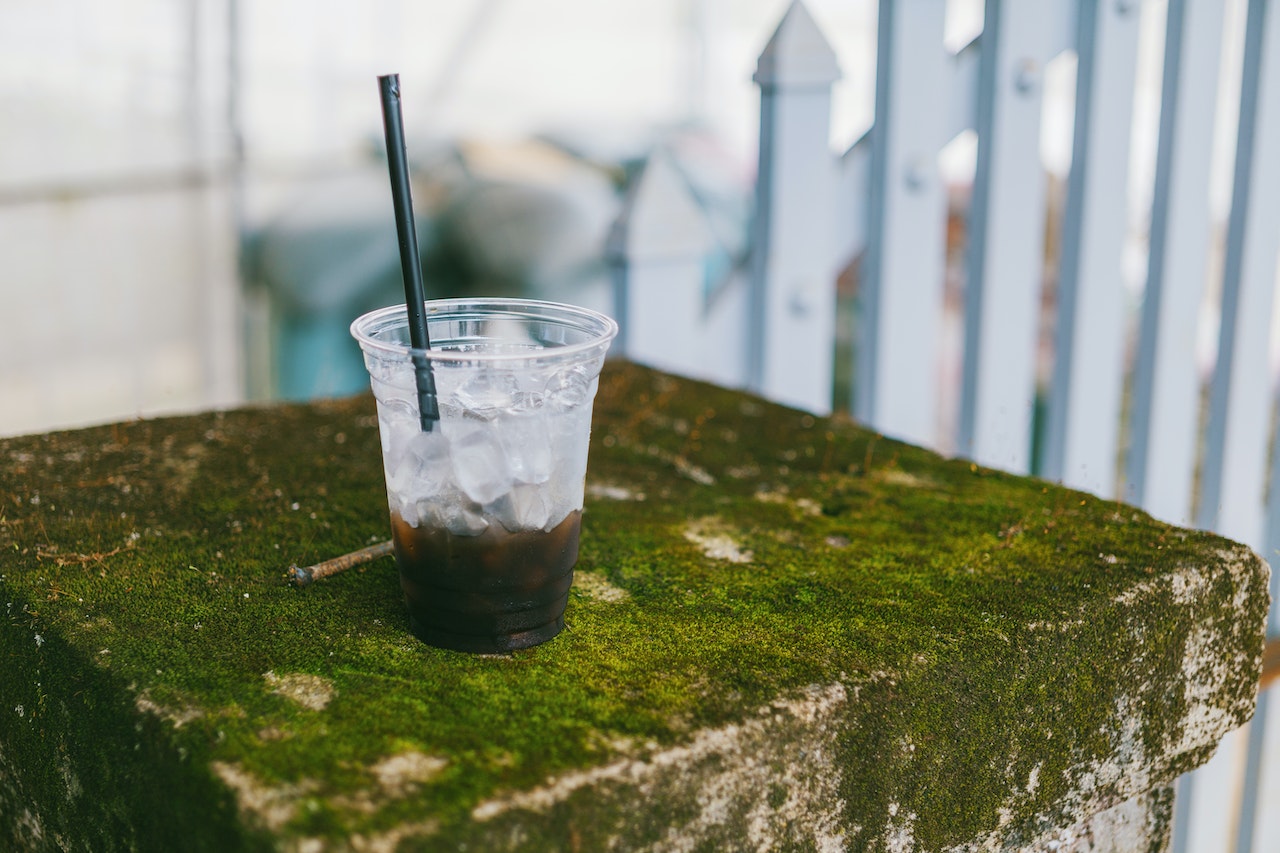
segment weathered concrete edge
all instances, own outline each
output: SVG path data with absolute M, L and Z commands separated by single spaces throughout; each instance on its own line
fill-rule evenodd
M 848 725 L 857 725 L 860 685 L 839 682 L 812 686 L 797 696 L 780 699 L 748 714 L 744 722 L 698 732 L 685 744 L 553 778 L 533 790 L 511 792 L 477 805 L 466 839 L 492 850 L 532 849 L 550 839 L 607 846 L 624 841 L 662 847 L 712 844 L 751 849 L 842 850 L 854 836 L 885 850 L 918 849 L 911 813 L 891 807 L 889 823 L 879 827 L 851 825 L 841 792 L 841 736 Z M 1115 699 L 1113 753 L 1077 763 L 1068 770 L 1073 788 L 1048 811 L 1027 814 L 1030 789 L 1011 780 L 1007 799 L 990 831 L 943 848 L 950 853 L 1027 849 L 1072 835 L 1071 827 L 1084 827 L 1132 801 L 1144 804 L 1147 835 L 1156 840 L 1168 829 L 1161 822 L 1163 791 L 1176 776 L 1205 762 L 1222 736 L 1252 716 L 1265 627 L 1263 619 L 1229 618 L 1229 614 L 1265 614 L 1269 574 L 1266 562 L 1243 545 L 1221 551 L 1217 567 L 1189 567 L 1137 584 L 1114 600 L 1113 605 L 1132 614 L 1132 643 L 1141 647 L 1144 632 L 1157 629 L 1147 615 L 1158 602 L 1174 602 L 1195 625 L 1182 647 L 1182 715 L 1159 726 L 1160 749 L 1147 745 L 1155 722 L 1147 706 L 1153 692 L 1172 688 L 1139 672 Z M 1229 586 L 1231 594 L 1216 611 L 1210 586 Z M 1127 811 L 1120 822 L 1129 825 L 1138 819 Z M 884 672 L 875 681 L 898 679 Z
M 1233 592 L 1226 612 L 1205 613 L 1198 629 L 1188 637 L 1182 661 L 1186 710 L 1180 740 L 1167 746 L 1172 754 L 1183 755 L 1216 745 L 1223 735 L 1248 721 L 1254 713 L 1265 644 L 1267 619 L 1270 608 L 1270 565 L 1259 555 L 1243 544 L 1219 552 L 1224 575 L 1230 578 Z M 1185 568 L 1144 586 L 1167 589 L 1177 603 L 1190 606 L 1203 604 L 1210 598 L 1214 577 L 1208 573 Z M 1224 657 L 1231 649 L 1236 651 L 1232 658 Z M 1141 595 L 1136 595 L 1137 606 L 1141 606 Z
M 660 849 L 692 849 L 703 843 L 718 849 L 797 849 L 837 852 L 846 848 L 842 823 L 844 803 L 839 794 L 838 738 L 849 692 L 842 683 L 810 686 L 797 695 L 762 706 L 742 722 L 697 732 L 689 742 L 662 750 L 652 746 L 643 754 L 548 779 L 542 786 L 493 797 L 473 807 L 471 824 L 461 830 L 469 849 L 495 850 L 592 849 L 646 850 L 636 839 L 647 838 Z M 429 819 L 378 834 L 347 838 L 352 849 L 394 849 L 403 842 L 411 849 L 460 849 L 458 836 L 441 837 L 439 822 Z M 272 810 L 287 804 L 291 791 L 269 788 L 229 766 L 214 767 L 236 794 L 242 813 L 269 823 Z M 278 840 L 282 849 L 299 853 L 331 849 L 329 839 L 303 836 Z
M 1150 697 L 1174 685 L 1161 685 L 1151 673 L 1135 669 L 1127 690 L 1116 696 L 1112 754 L 1099 760 L 1080 762 L 1070 770 L 1075 786 L 1051 811 L 1016 821 L 1017 789 L 1012 790 L 1010 806 L 1000 810 L 1000 827 L 982 837 L 948 849 L 947 853 L 982 853 L 999 850 L 1036 850 L 1064 833 L 1049 827 L 1084 826 L 1095 818 L 1171 784 L 1175 777 L 1207 762 L 1224 735 L 1251 719 L 1255 708 L 1269 602 L 1270 565 L 1248 547 L 1239 545 L 1218 551 L 1218 567 L 1187 567 L 1134 586 L 1113 602 L 1134 615 L 1131 640 L 1141 646 L 1144 632 L 1154 629 L 1143 617 L 1165 601 L 1187 610 L 1195 620 L 1195 628 L 1187 633 L 1178 667 L 1181 677 L 1180 719 L 1160 721 L 1150 708 Z M 1214 585 L 1229 586 L 1232 594 L 1215 609 Z M 1157 749 L 1150 748 L 1153 734 L 1158 738 Z M 1167 836 L 1168 826 L 1154 826 Z M 1164 850 L 1163 842 L 1148 849 Z M 1028 829 L 1039 837 L 1028 840 Z
M 662 848 L 776 849 L 845 850 L 844 805 L 839 789 L 841 775 L 839 738 L 849 702 L 857 700 L 858 688 L 833 683 L 811 686 L 795 697 L 780 699 L 755 710 L 742 722 L 697 732 L 688 743 L 551 779 L 534 790 L 514 792 L 479 804 L 472 812 L 474 837 L 485 849 L 524 849 L 540 837 L 581 838 L 585 849 L 609 849 L 619 843 L 632 850 L 639 839 Z M 575 812 L 589 800 L 592 825 L 575 825 Z
M 546 840 L 571 847 L 575 838 L 605 846 L 625 828 L 628 848 L 712 845 L 724 848 L 837 850 L 846 848 L 852 835 L 875 840 L 879 849 L 916 849 L 909 807 L 891 814 L 892 820 L 880 827 L 850 827 L 840 782 L 848 770 L 841 753 L 841 735 L 865 719 L 864 689 L 900 679 L 900 674 L 880 673 L 860 685 L 850 678 L 814 686 L 747 712 L 741 722 L 694 733 L 685 743 L 621 758 L 607 764 L 549 779 L 537 788 L 494 797 L 476 806 L 466 837 L 485 849 L 535 849 Z M 1160 751 L 1149 750 L 1143 741 L 1151 722 L 1145 714 L 1145 696 L 1169 686 L 1136 676 L 1116 700 L 1114 719 L 1121 748 L 1100 760 L 1083 762 L 1070 768 L 1078 786 L 1050 812 L 1028 817 L 1022 807 L 1027 792 L 1010 783 L 1009 804 L 989 833 L 942 848 L 955 853 L 1030 848 L 1042 840 L 1062 840 L 1062 826 L 1083 825 L 1120 803 L 1166 784 L 1177 774 L 1205 761 L 1223 734 L 1246 721 L 1253 711 L 1262 651 L 1269 571 L 1265 561 L 1241 545 L 1220 550 L 1216 566 L 1188 567 L 1135 584 L 1111 602 L 1118 610 L 1132 612 L 1133 645 L 1142 646 L 1142 633 L 1156 629 L 1149 615 L 1157 602 L 1172 602 L 1195 628 L 1187 633 L 1178 664 L 1184 701 L 1180 719 L 1164 727 Z M 362 838 L 367 843 L 403 841 L 430 849 L 446 839 L 429 823 L 399 827 L 390 838 Z M 29 644 L 35 671 L 68 658 L 59 641 Z M 325 840 L 301 838 L 276 842 L 298 850 L 327 849 Z M 1072 631 L 1077 620 L 1066 619 L 1060 624 L 1042 626 L 1047 631 Z
M 1110 850 L 1155 853 L 1163 853 L 1170 845 L 1173 822 L 1174 792 L 1173 786 L 1161 786 L 1135 796 L 1071 826 L 1048 830 L 1032 840 L 1011 845 L 1012 840 L 1005 834 L 995 833 L 982 841 L 949 849 L 946 853 L 996 853 L 1015 849 L 1022 853 L 1070 853 L 1074 851 Z

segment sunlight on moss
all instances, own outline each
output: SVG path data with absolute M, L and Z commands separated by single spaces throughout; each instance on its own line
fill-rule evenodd
M 875 436 L 843 419 L 822 419 L 628 365 L 611 363 L 600 381 L 579 570 L 561 637 L 508 656 L 472 656 L 426 647 L 410 636 L 393 563 L 389 558 L 300 590 L 287 585 L 284 571 L 362 547 L 389 534 L 371 398 L 148 421 L 0 441 L 0 645 L 9 656 L 0 695 L 0 807 L 18 796 L 40 805 L 46 833 L 91 825 L 140 826 L 136 838 L 162 845 L 212 823 L 221 850 L 265 844 L 263 830 L 291 839 L 426 837 L 446 848 L 502 830 L 531 848 L 576 834 L 586 849 L 626 830 L 637 845 L 684 820 L 710 845 L 722 830 L 658 783 L 663 756 L 685 756 L 693 778 L 717 778 L 736 754 L 738 780 L 791 776 L 806 750 L 824 749 L 829 790 L 753 783 L 765 811 L 726 812 L 745 826 L 822 796 L 824 829 L 857 846 L 905 832 L 926 850 L 996 831 L 1031 835 L 1095 802 L 1076 795 L 1091 778 L 1097 802 L 1125 792 L 1113 761 L 1120 752 L 1162 779 L 1204 760 L 1213 745 L 1185 725 L 1192 712 L 1240 723 L 1252 712 L 1251 657 L 1260 653 L 1266 567 L 1245 551 L 1209 534 L 1172 529 L 1131 508 L 1025 478 L 1004 475 Z M 1189 647 L 1211 640 L 1233 657 L 1190 699 L 1180 690 Z M 613 767 L 635 768 L 637 782 L 606 775 L 540 810 L 517 796 Z M 636 814 L 635 792 L 652 782 L 661 813 Z M 758 718 L 776 750 L 743 751 Z M 83 791 L 114 792 L 110 804 L 66 795 L 71 774 Z M 714 732 L 734 732 L 736 747 L 697 753 Z M 506 803 L 495 823 L 475 824 L 477 807 Z M 1200 585 L 1192 598 L 1175 581 L 1193 569 Z M 13 767 L 47 768 L 12 783 Z M 810 709 L 803 696 L 845 697 Z M 140 773 L 167 781 L 131 786 Z

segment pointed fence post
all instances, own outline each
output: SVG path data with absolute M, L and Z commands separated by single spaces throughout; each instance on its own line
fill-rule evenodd
M 802 2 L 796 0 L 788 9 L 760 57 L 754 79 L 761 89 L 760 145 L 753 244 L 748 375 L 751 388 L 772 399 L 822 414 L 831 411 L 833 392 L 836 263 L 832 233 L 837 172 L 836 159 L 828 144 L 832 85 L 840 76 L 836 55 Z
M 697 206 L 685 181 L 664 151 L 655 152 L 633 184 L 608 240 L 605 251 L 614 269 L 615 313 L 620 326 L 618 353 L 629 359 L 675 373 L 704 378 L 702 352 L 708 347 L 702 327 L 706 311 L 705 259 L 715 240 L 701 209 Z

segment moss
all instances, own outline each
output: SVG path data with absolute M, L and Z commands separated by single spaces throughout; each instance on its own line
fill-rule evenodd
M 230 793 L 214 781 L 164 721 L 135 711 L 135 695 L 78 649 L 45 628 L 32 604 L 5 594 L 6 618 L 0 621 L 0 663 L 5 676 L 0 681 L 0 848 L 11 850 L 179 850 L 269 849 L 269 841 L 238 822 Z
M 665 782 L 642 809 L 624 779 L 575 789 L 546 807 L 514 809 L 491 821 L 474 820 L 476 807 L 618 762 L 661 776 L 661 761 L 709 731 L 759 738 L 757 766 L 773 768 L 758 790 L 778 849 L 812 847 L 799 785 L 779 781 L 818 752 L 830 759 L 833 789 L 804 795 L 839 805 L 838 832 L 851 849 L 882 850 L 895 832 L 929 851 L 997 830 L 1027 837 L 1128 794 L 1138 772 L 1158 782 L 1205 759 L 1216 734 L 1190 731 L 1191 701 L 1214 710 L 1219 733 L 1250 714 L 1266 604 L 1264 565 L 1239 547 L 1204 533 L 1175 530 L 1123 505 L 955 461 L 876 436 L 842 419 L 818 419 L 740 394 L 613 363 L 601 379 L 579 570 L 593 579 L 572 592 L 565 633 L 549 644 L 505 657 L 477 657 L 429 648 L 412 639 L 390 559 L 297 591 L 285 583 L 284 571 L 384 539 L 388 532 L 376 426 L 369 397 L 142 422 L 0 441 L 0 751 L 0 839 L 42 850 L 12 803 L 30 801 L 46 837 L 90 832 L 158 847 L 200 825 L 222 850 L 280 840 L 355 836 L 442 850 L 461 844 L 533 849 L 599 846 L 623 831 L 633 844 L 667 838 L 673 826 L 698 825 L 698 843 L 722 847 L 759 817 L 737 798 L 716 824 L 692 792 Z M 819 724 L 805 711 L 783 710 L 767 737 L 743 726 L 782 698 L 803 695 L 813 685 L 836 685 L 848 700 L 827 705 Z M 392 790 L 380 780 L 381 761 L 417 753 L 436 771 Z M 1187 674 L 1188 651 L 1202 634 L 1221 644 L 1222 672 Z M 319 678 L 327 698 L 318 711 L 278 688 L 290 675 Z M 728 779 L 723 753 L 688 758 L 692 779 Z M 707 556 L 707 537 L 728 541 L 747 562 Z M 93 796 L 66 796 L 63 764 Z

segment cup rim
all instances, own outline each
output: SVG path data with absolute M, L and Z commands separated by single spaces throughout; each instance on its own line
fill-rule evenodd
M 533 352 L 496 352 L 419 349 L 374 338 L 371 334 L 400 320 L 407 326 L 407 308 L 403 303 L 373 310 L 357 317 L 348 329 L 364 351 L 408 360 L 416 356 L 437 362 L 458 363 L 527 361 L 533 358 L 564 357 L 606 346 L 617 335 L 619 328 L 617 322 L 603 313 L 567 303 L 511 297 L 462 297 L 426 300 L 424 306 L 428 322 L 434 317 L 464 316 L 470 312 L 499 313 L 518 319 L 534 319 L 580 329 L 594 336 L 580 342 Z

